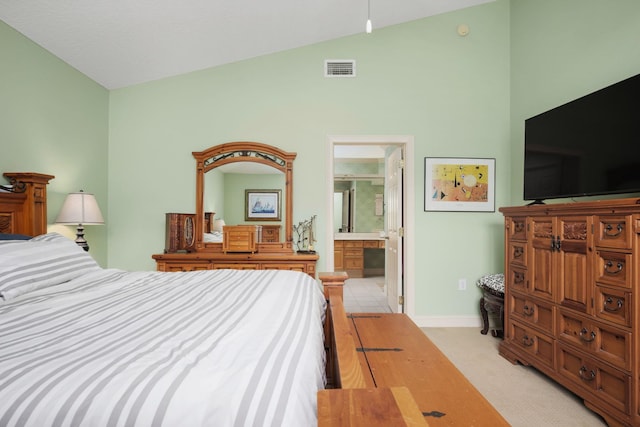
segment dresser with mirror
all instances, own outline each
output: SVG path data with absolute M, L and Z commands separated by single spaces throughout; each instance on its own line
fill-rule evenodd
M 192 153 L 196 161 L 196 203 L 193 221 L 179 222 L 178 227 L 188 223 L 193 227 L 193 232 L 178 232 L 179 236 L 190 236 L 188 251 L 168 252 L 153 255 L 158 271 L 184 271 L 218 269 L 281 269 L 301 271 L 315 277 L 318 255 L 311 253 L 296 253 L 293 242 L 293 164 L 297 153 L 286 152 L 274 146 L 255 142 L 230 142 Z M 214 219 L 220 215 L 218 207 L 211 209 L 211 200 L 215 198 L 222 200 L 221 194 L 224 190 L 224 175 L 229 171 L 266 176 L 275 172 L 278 176 L 272 185 L 278 193 L 277 215 L 260 217 L 258 222 L 247 222 L 246 212 L 242 222 L 237 213 L 233 217 L 232 206 L 225 206 L 224 231 L 218 235 L 211 231 L 216 228 Z M 246 251 L 228 251 L 222 237 L 232 231 L 252 230 L 258 238 L 252 237 L 254 245 Z M 246 204 L 245 193 L 257 185 L 244 184 L 248 186 L 240 195 L 236 185 L 234 196 L 226 195 L 225 200 L 241 198 Z M 215 210 L 216 214 L 209 213 Z

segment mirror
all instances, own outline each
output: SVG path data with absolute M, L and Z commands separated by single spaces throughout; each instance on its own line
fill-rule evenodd
M 286 190 L 284 174 L 279 170 L 272 167 L 250 162 L 239 162 L 218 167 L 205 174 L 204 199 L 204 212 L 215 212 L 215 221 L 222 221 L 227 225 L 237 225 L 246 224 L 263 226 L 263 241 L 267 240 L 264 235 L 264 231 L 269 227 L 277 234 L 276 241 L 284 241 L 284 217 L 282 213 L 282 208 L 285 204 L 284 197 Z M 259 192 L 275 190 L 278 194 L 277 218 L 263 218 L 259 219 L 253 218 L 247 218 L 246 205 L 247 190 L 255 190 Z M 205 234 L 205 242 L 214 239 L 214 236 Z
M 272 220 L 268 214 L 255 222 L 256 225 L 281 224 L 281 237 L 278 242 L 260 244 L 265 252 L 292 252 L 292 210 L 293 205 L 292 192 L 293 161 L 297 153 L 288 153 L 270 145 L 254 142 L 233 142 L 215 146 L 201 152 L 193 152 L 196 163 L 196 251 L 221 251 L 221 243 L 204 242 L 205 222 L 205 212 L 216 212 L 215 219 L 223 218 L 227 225 L 250 224 L 245 216 L 245 205 L 249 201 L 248 197 L 253 195 L 237 189 L 265 189 L 268 185 L 269 189 L 280 190 L 280 222 Z M 227 186 L 231 189 L 229 195 L 226 190 Z
M 384 230 L 384 159 L 375 158 L 363 159 L 343 158 L 334 160 L 334 211 L 333 215 L 334 233 L 377 233 Z

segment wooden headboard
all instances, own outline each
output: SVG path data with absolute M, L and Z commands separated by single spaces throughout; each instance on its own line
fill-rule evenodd
M 55 176 L 36 173 L 27 172 L 23 173 L 6 173 L 2 174 L 9 180 L 10 187 L 1 186 L 4 190 L 0 192 L 0 233 L 10 233 L 34 236 L 46 233 L 47 229 L 47 200 L 46 187 L 48 183 Z

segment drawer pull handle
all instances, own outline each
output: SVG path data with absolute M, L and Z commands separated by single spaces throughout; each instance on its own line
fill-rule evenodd
M 590 375 L 586 376 L 587 370 L 588 370 L 586 366 L 582 366 L 579 371 L 579 375 L 582 380 L 587 381 L 593 381 L 595 378 L 596 374 L 594 370 L 589 370 L 589 374 Z
M 522 339 L 522 342 L 524 346 L 529 347 L 533 345 L 534 343 L 534 339 L 529 337 L 527 336 L 529 335 L 524 335 Z
M 593 342 L 596 337 L 596 335 L 594 331 L 590 331 L 592 332 L 587 336 L 588 331 L 587 330 L 586 328 L 582 328 L 579 335 L 580 335 L 581 340 L 585 342 Z
M 532 316 L 534 313 L 534 307 L 531 307 L 527 305 L 524 305 L 523 310 L 523 314 L 527 316 Z
M 615 237 L 619 235 L 620 235 L 624 228 L 624 223 L 618 223 L 616 227 L 616 231 L 612 233 L 613 227 L 611 224 L 607 224 L 604 229 L 604 234 L 609 237 Z
M 605 268 L 604 269 L 605 273 L 610 274 L 617 274 L 623 271 L 624 265 L 622 262 L 618 261 L 616 265 L 617 270 L 612 268 L 614 264 L 611 260 L 607 260 L 605 264 Z
M 610 312 L 616 312 L 620 310 L 623 306 L 623 300 L 621 299 L 617 299 L 615 306 L 610 305 L 613 303 L 613 298 L 609 297 L 608 296 L 605 300 L 604 305 L 604 310 Z
M 518 258 L 522 257 L 523 253 L 524 253 L 524 249 L 522 247 L 518 246 L 514 248 L 514 251 L 513 258 Z

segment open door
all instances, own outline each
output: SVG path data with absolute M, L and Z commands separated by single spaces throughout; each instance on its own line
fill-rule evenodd
M 386 158 L 385 172 L 386 176 L 385 182 L 386 204 L 385 229 L 386 244 L 385 271 L 388 304 L 393 312 L 404 312 L 403 305 L 404 301 L 403 272 L 403 178 L 403 149 L 396 146 Z

